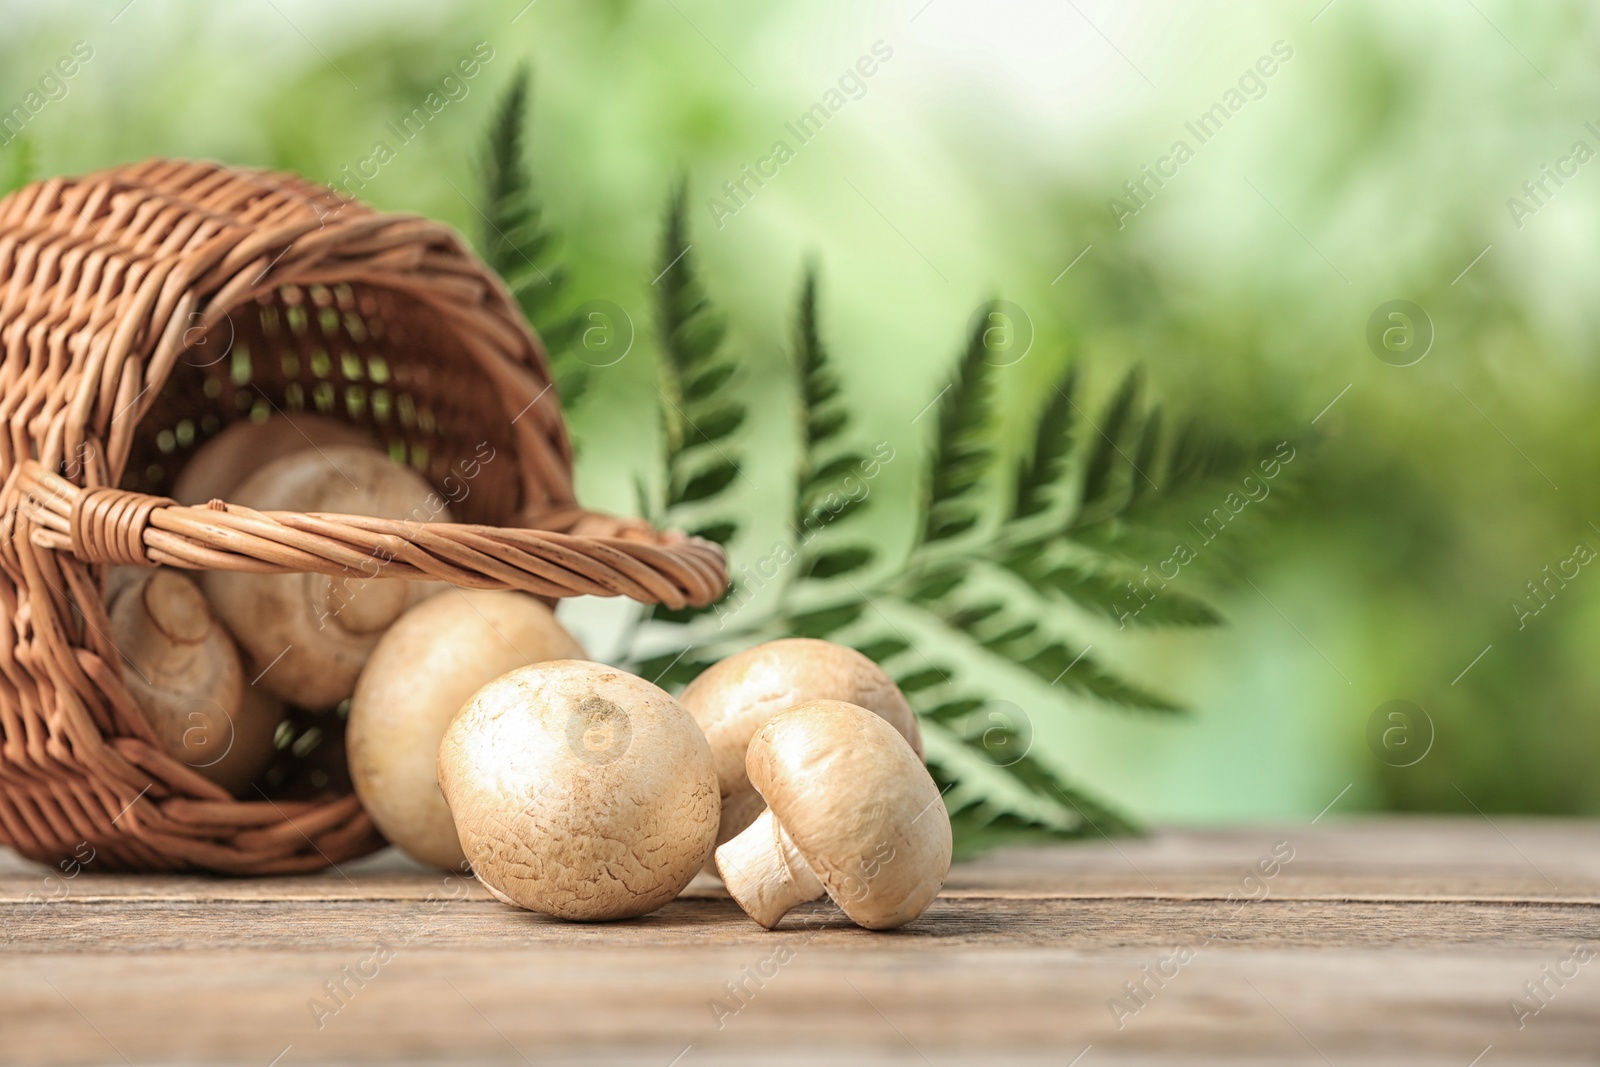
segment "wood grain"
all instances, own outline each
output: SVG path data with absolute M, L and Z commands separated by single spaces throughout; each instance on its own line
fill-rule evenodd
M 72 879 L 0 860 L 0 1063 L 347 1063 L 356 1062 L 731 1064 L 963 1063 L 1042 1064 L 1238 1063 L 1427 1063 L 1452 1064 L 1595 1063 L 1600 1055 L 1600 959 L 1570 963 L 1577 945 L 1600 947 L 1600 824 L 1555 821 L 1411 819 L 1157 834 L 1146 840 L 996 853 L 953 871 L 946 891 L 922 920 L 890 935 L 856 929 L 828 905 L 810 905 L 768 934 L 743 917 L 714 882 L 704 881 L 657 914 L 618 924 L 570 925 L 499 906 L 472 882 L 414 868 L 392 852 L 318 876 L 263 880 L 94 875 L 92 862 Z M 1519 1022 L 1507 1003 L 1514 996 L 1539 1012 Z M 1523 988 L 1544 981 L 1544 1007 Z

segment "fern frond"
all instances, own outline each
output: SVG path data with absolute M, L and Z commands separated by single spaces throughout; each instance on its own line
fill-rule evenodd
M 859 452 L 838 446 L 838 439 L 850 423 L 849 411 L 842 402 L 839 382 L 821 337 L 817 307 L 817 277 L 814 269 L 808 269 L 802 284 L 795 326 L 795 355 L 802 436 L 791 531 L 801 548 L 801 579 L 827 579 L 864 569 L 877 556 L 873 547 L 863 544 L 845 547 L 818 548 L 811 543 L 817 534 L 855 512 L 866 500 L 848 490 L 850 475 L 864 469 L 865 459 Z
M 1183 712 L 1182 705 L 1124 680 L 1100 666 L 1087 647 L 1076 648 L 1054 634 L 1043 618 L 1050 606 L 1035 599 L 998 594 L 964 595 L 963 582 L 936 597 L 919 597 L 914 589 L 910 598 L 953 631 L 962 634 L 980 650 L 1024 669 L 1051 686 L 1060 686 L 1108 704 L 1134 709 L 1170 713 Z
M 1074 366 L 1055 384 L 1037 420 L 1032 449 L 1019 460 L 1010 519 L 1015 520 L 1025 519 L 1045 511 L 1053 502 L 1052 493 L 1059 491 L 1073 447 L 1073 432 L 1077 411 L 1074 396 L 1077 385 L 1077 372 Z
M 865 612 L 867 605 L 861 601 L 816 610 L 791 614 L 785 619 L 785 631 L 799 637 L 828 638 L 860 619 Z
M 987 797 L 981 803 L 961 802 L 960 791 L 952 815 L 966 819 L 968 834 L 999 831 L 1051 838 L 1138 834 L 1138 827 L 1068 783 L 1046 763 L 1032 754 L 1033 729 L 1025 713 L 1013 705 L 1010 711 L 996 710 L 989 700 L 948 686 L 939 707 L 919 710 L 924 717 L 939 724 L 935 729 L 961 744 L 963 753 L 1001 773 L 1035 802 L 1032 810 L 1023 810 L 1000 796 Z M 1041 804 L 1051 817 L 1043 818 L 1036 813 Z
M 992 386 L 983 329 L 988 317 L 980 315 L 969 337 L 967 346 L 953 378 L 938 400 L 938 435 L 929 463 L 924 502 L 923 542 L 937 542 L 974 529 L 979 520 L 978 503 L 973 499 L 991 460 L 988 436 Z
M 714 664 L 716 660 L 691 651 L 663 654 L 632 662 L 629 666 L 633 673 L 668 691 L 678 692 L 702 672 Z
M 517 67 L 493 114 L 480 163 L 483 203 L 479 245 L 485 260 L 504 280 L 528 320 L 544 340 L 551 358 L 557 386 L 564 403 L 572 404 L 587 388 L 589 368 L 571 352 L 579 324 L 556 310 L 565 279 L 564 271 L 550 259 L 554 238 L 543 226 L 543 209 L 537 197 L 525 145 L 531 77 L 527 64 Z
M 946 802 L 952 828 L 955 856 L 963 859 L 1002 845 L 1033 844 L 1137 835 L 1141 828 L 1044 770 L 1045 780 L 1033 786 L 1035 761 L 1029 760 L 1027 775 L 1032 791 L 1049 801 L 1059 815 L 1056 822 L 1047 821 L 1037 815 L 1005 804 L 1000 798 L 982 795 Z M 961 784 L 962 774 L 931 757 L 928 761 L 929 772 L 947 796 Z
M 1247 465 L 1243 448 L 1235 441 L 1203 427 L 1198 422 L 1190 421 L 1179 430 L 1167 452 L 1161 482 L 1168 494 L 1190 491 L 1200 485 L 1227 476 L 1239 474 Z
M 736 365 L 722 350 L 726 327 L 708 300 L 698 279 L 687 223 L 688 185 L 682 182 L 670 197 L 663 229 L 660 265 L 655 281 L 655 322 L 661 356 L 657 364 L 663 435 L 664 502 L 659 514 L 666 526 L 688 526 L 695 535 L 726 545 L 736 536 L 739 526 L 721 499 L 741 474 L 740 459 L 728 440 L 746 420 L 746 406 L 732 394 Z M 687 623 L 739 595 L 731 581 L 725 596 L 711 606 L 671 609 L 657 605 L 649 614 L 656 621 Z
M 796 326 L 796 362 L 800 378 L 803 415 L 804 450 L 809 465 L 814 465 L 819 446 L 837 436 L 849 422 L 849 411 L 838 401 L 840 386 L 820 336 L 817 302 L 817 274 L 813 267 L 805 274 L 798 306 Z
M 1140 372 L 1135 369 L 1126 376 L 1097 424 L 1092 425 L 1086 436 L 1088 440 L 1079 508 L 1075 521 L 1082 523 L 1097 521 L 1118 513 L 1132 500 L 1137 488 L 1134 480 L 1150 476 L 1136 465 L 1126 449 L 1133 446 L 1141 427 L 1138 404 L 1142 383 Z
M 1084 431 L 1087 449 L 1078 504 L 1070 513 L 1062 533 L 1080 537 L 1093 530 L 1090 540 L 1106 544 L 1106 532 L 1094 528 L 1112 526 L 1111 541 L 1121 535 L 1128 524 L 1161 525 L 1175 506 L 1206 486 L 1247 473 L 1244 450 L 1237 442 L 1210 431 L 1191 421 L 1173 435 L 1166 434 L 1162 408 L 1141 403 L 1142 380 L 1137 368 L 1128 374 L 1094 427 Z
M 802 435 L 801 461 L 797 477 L 799 507 L 796 516 L 797 529 L 814 513 L 817 500 L 863 462 L 863 456 L 852 450 L 841 450 L 836 443 L 850 422 L 849 412 L 840 399 L 840 385 L 820 336 L 817 307 L 817 279 L 814 271 L 808 271 L 803 283 L 796 323 L 796 364 L 799 377 Z
M 851 419 L 823 337 L 816 271 L 805 272 L 793 329 L 800 454 L 788 516 L 795 536 L 795 580 L 770 586 L 756 611 L 743 611 L 750 590 L 732 588 L 724 601 L 706 608 L 642 612 L 624 656 L 629 669 L 672 690 L 684 685 L 728 651 L 776 635 L 825 638 L 853 645 L 889 671 L 942 747 L 929 764 L 940 785 L 955 785 L 949 811 L 961 854 L 1008 841 L 1053 840 L 1134 832 L 1134 826 L 1076 789 L 1030 749 L 1031 732 L 984 718 L 990 675 L 1005 662 L 1057 686 L 1118 704 L 1170 710 L 1174 705 L 1115 677 L 1055 632 L 1063 598 L 1106 611 L 1114 564 L 1096 569 L 1066 547 L 1087 532 L 1113 538 L 1132 509 L 1156 505 L 1164 494 L 1131 486 L 1129 466 L 1163 467 L 1176 484 L 1198 483 L 1214 465 L 1197 430 L 1186 429 L 1170 440 L 1138 403 L 1138 379 L 1129 379 L 1094 435 L 1085 426 L 1073 374 L 1064 375 L 1044 404 L 998 521 L 987 537 L 977 535 L 993 460 L 991 398 L 994 372 L 980 314 L 937 407 L 937 428 L 911 533 L 918 547 L 938 543 L 938 551 L 913 553 L 899 569 L 869 568 L 882 546 L 813 537 L 856 512 L 867 497 L 844 491 L 865 460 L 848 445 Z M 679 527 L 724 544 L 736 536 L 733 484 L 744 476 L 738 438 L 749 411 L 738 395 L 739 360 L 726 349 L 727 329 L 702 288 L 688 222 L 688 189 L 681 183 L 669 198 L 652 294 L 659 358 L 662 477 L 636 480 L 641 512 L 658 525 Z M 577 324 L 557 315 L 561 282 L 525 152 L 530 81 L 520 69 L 496 109 L 483 154 L 484 256 L 502 274 L 530 320 L 546 337 L 565 400 L 588 380 L 571 347 Z M 940 646 L 961 657 L 959 672 L 932 661 L 891 621 L 892 634 L 869 633 L 880 608 L 901 612 L 918 632 L 940 630 Z M 1005 567 L 1026 579 L 1020 595 L 998 597 L 967 588 L 971 572 L 1002 573 Z M 701 616 L 732 603 L 711 635 Z
M 837 577 L 857 571 L 871 563 L 876 556 L 875 550 L 870 546 L 862 544 L 811 553 L 807 553 L 801 576 L 807 578 L 824 579 Z
M 666 434 L 667 510 L 719 496 L 740 473 L 739 461 L 724 443 L 745 421 L 747 409 L 729 390 L 737 365 L 721 351 L 727 329 L 705 295 L 697 276 L 687 222 L 687 185 L 681 183 L 669 202 L 661 252 L 662 265 L 656 279 L 657 327 L 663 359 L 660 366 L 664 429 Z M 737 527 L 730 521 L 719 525 L 730 539 Z
M 1048 590 L 1085 609 L 1122 625 L 1192 627 L 1220 625 L 1223 618 L 1205 602 L 1174 587 L 1172 582 L 1146 565 L 1141 568 L 1104 558 L 1094 562 L 1058 560 L 1050 561 L 1036 549 L 1026 548 L 1003 557 L 1000 564 L 1036 589 Z

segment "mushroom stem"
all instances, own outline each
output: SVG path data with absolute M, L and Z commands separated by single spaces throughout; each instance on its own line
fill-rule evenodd
M 769 809 L 765 810 L 743 831 L 715 851 L 716 866 L 730 894 L 751 917 L 766 929 L 773 929 L 784 915 L 798 905 L 822 897 L 824 886 Z

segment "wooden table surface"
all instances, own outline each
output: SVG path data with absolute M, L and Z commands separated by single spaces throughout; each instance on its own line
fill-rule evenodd
M 1159 833 L 1147 839 L 996 852 L 953 870 L 946 890 L 923 919 L 893 934 L 860 931 L 827 904 L 807 906 L 769 934 L 743 917 L 715 884 L 698 882 L 678 901 L 639 921 L 599 925 L 568 925 L 497 904 L 473 883 L 415 869 L 391 852 L 314 877 L 255 880 L 97 874 L 91 861 L 74 878 L 0 858 L 0 1062 L 21 1064 L 614 1063 L 682 1067 L 730 1064 L 1295 1064 L 1411 1063 L 1482 1067 L 1600 1061 L 1600 822 L 1466 819 L 1394 819 Z

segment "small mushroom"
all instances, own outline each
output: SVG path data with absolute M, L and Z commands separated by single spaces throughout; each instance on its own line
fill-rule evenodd
M 351 695 L 362 666 L 385 629 L 409 607 L 442 589 L 440 583 L 371 578 L 381 563 L 372 557 L 342 576 L 206 572 L 203 581 L 207 596 L 244 651 L 252 673 L 271 693 L 310 710 L 332 707 Z M 290 453 L 264 466 L 234 488 L 232 502 L 261 511 L 327 512 L 423 521 L 451 521 L 443 502 L 416 472 L 393 463 L 384 453 L 366 446 L 333 446 Z
M 540 600 L 519 592 L 454 590 L 412 607 L 381 637 L 361 673 L 352 700 L 347 729 L 350 769 L 356 793 L 383 835 L 419 861 L 446 869 L 458 869 L 466 859 L 438 782 L 439 744 L 451 719 L 478 689 L 519 666 L 554 659 L 583 659 L 585 652 Z
M 871 659 L 851 648 L 816 639 L 794 638 L 771 641 L 728 657 L 699 675 L 684 691 L 679 700 L 705 731 L 715 759 L 722 798 L 722 818 L 717 841 L 719 845 L 733 838 L 755 819 L 765 806 L 746 774 L 746 749 L 757 732 L 776 712 L 812 700 L 843 700 L 877 713 L 899 731 L 919 756 L 923 748 L 917 718 L 895 682 Z
M 638 677 L 596 662 L 560 660 L 519 668 L 491 682 L 474 694 L 447 728 L 438 756 L 438 776 L 464 850 L 479 880 L 502 902 L 569 920 L 609 920 L 646 914 L 674 898 L 700 869 L 713 848 L 719 812 L 717 783 L 708 744 L 692 718 L 664 691 Z
M 244 679 L 238 651 L 195 584 L 177 571 L 164 568 L 131 573 L 118 568 L 109 605 L 112 638 L 123 657 L 122 674 L 131 694 L 149 721 L 165 752 L 229 791 L 237 793 L 264 768 L 273 756 L 273 734 L 282 713 L 271 701 L 252 694 Z
M 747 758 L 748 775 L 769 806 L 746 830 L 716 850 L 716 864 L 731 895 L 756 922 L 771 930 L 792 907 L 827 893 L 854 922 L 869 929 L 889 929 L 916 919 L 939 892 L 950 867 L 952 842 L 950 824 L 937 787 L 910 744 L 881 717 L 845 701 L 821 700 L 798 705 L 771 717 L 751 741 Z
M 353 445 L 372 447 L 372 438 L 354 425 L 318 415 L 298 412 L 272 415 L 262 422 L 243 420 L 234 422 L 208 441 L 185 463 L 174 484 L 171 496 L 181 504 L 202 505 L 213 499 L 228 501 L 240 482 L 260 467 L 285 455 L 306 449 Z

